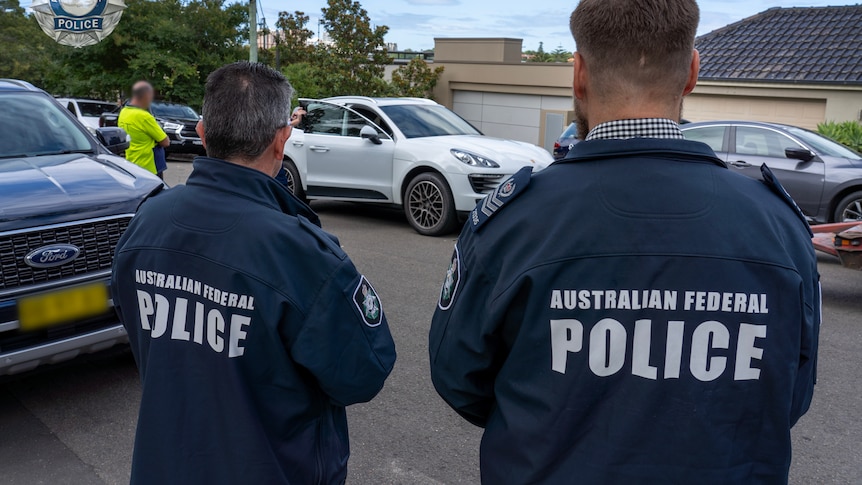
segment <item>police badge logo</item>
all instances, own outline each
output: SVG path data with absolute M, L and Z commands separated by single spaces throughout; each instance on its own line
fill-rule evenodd
M 438 305 L 441 310 L 448 310 L 452 304 L 458 289 L 461 277 L 460 260 L 459 250 L 456 245 L 455 250 L 442 287 Z
M 42 30 L 50 37 L 60 44 L 78 48 L 96 44 L 111 34 L 118 23 L 126 6 L 123 0 L 35 0 L 30 6 Z
M 382 306 L 379 298 L 375 290 L 364 276 L 362 276 L 358 285 L 354 292 L 353 296 L 354 302 L 365 323 L 370 327 L 375 327 L 380 325 L 382 321 Z
M 514 193 L 516 187 L 516 183 L 510 179 L 501 186 L 499 190 L 499 197 L 506 198 L 510 196 Z

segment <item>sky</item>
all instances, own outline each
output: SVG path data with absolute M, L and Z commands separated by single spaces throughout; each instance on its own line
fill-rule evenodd
M 568 29 L 568 18 L 578 1 L 571 0 L 360 0 L 374 23 L 391 27 L 386 41 L 397 43 L 399 49 L 433 49 L 435 37 L 512 37 L 524 39 L 524 49 L 536 49 L 541 41 L 547 51 L 562 46 L 571 52 L 575 46 Z M 860 0 L 787 0 L 783 1 L 757 0 L 700 0 L 701 22 L 698 33 L 703 34 L 773 7 L 842 5 L 855 4 Z M 263 8 L 268 25 L 273 26 L 280 10 L 302 11 L 311 17 L 309 28 L 316 31 L 321 6 L 325 5 L 325 0 L 258 0 Z

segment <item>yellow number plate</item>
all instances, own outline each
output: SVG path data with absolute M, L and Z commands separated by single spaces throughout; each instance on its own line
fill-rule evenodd
M 18 300 L 19 324 L 22 331 L 35 330 L 66 323 L 85 318 L 99 315 L 107 311 L 109 307 L 107 289 L 106 285 L 101 283 L 81 286 L 24 298 Z

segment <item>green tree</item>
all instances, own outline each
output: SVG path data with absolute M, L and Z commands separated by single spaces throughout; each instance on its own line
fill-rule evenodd
M 276 22 L 276 29 L 274 33 L 275 51 L 275 68 L 279 70 L 282 64 L 303 63 L 311 62 L 315 47 L 310 42 L 315 33 L 306 27 L 310 19 L 304 12 L 298 11 L 292 13 L 281 11 Z
M 387 94 L 390 88 L 383 79 L 384 66 L 391 62 L 385 46 L 384 37 L 389 30 L 387 26 L 379 26 L 373 27 L 367 12 L 358 1 L 344 0 L 327 0 L 327 6 L 322 9 L 324 26 L 331 41 L 330 45 L 321 43 L 317 47 L 315 55 L 316 66 L 327 74 L 320 77 L 319 82 L 323 91 L 329 95 L 360 95 L 375 96 Z
M 99 44 L 81 49 L 58 46 L 55 65 L 46 78 L 46 88 L 55 94 L 96 97 L 114 99 L 127 95 L 132 83 L 139 79 L 148 79 L 163 98 L 196 106 L 201 104 L 206 76 L 215 69 L 227 63 L 247 58 L 246 33 L 247 16 L 245 7 L 240 4 L 226 5 L 225 0 L 194 0 L 187 3 L 180 0 L 127 0 L 128 7 L 114 33 Z
M 400 67 L 393 72 L 392 77 L 392 85 L 394 94 L 398 96 L 415 97 L 426 97 L 433 100 L 432 92 L 445 68 L 441 66 L 432 69 L 427 62 L 416 56 L 406 65 Z
M 546 62 L 565 63 L 569 61 L 573 54 L 561 45 L 560 45 L 552 51 L 549 55 L 550 59 Z
M 42 32 L 34 18 L 28 16 L 17 0 L 0 0 L 0 77 L 19 79 L 28 81 L 38 86 L 43 86 L 46 73 L 50 68 L 55 43 Z
M 849 121 L 841 122 L 830 121 L 818 124 L 818 132 L 823 135 L 836 141 L 862 154 L 862 123 L 855 121 Z

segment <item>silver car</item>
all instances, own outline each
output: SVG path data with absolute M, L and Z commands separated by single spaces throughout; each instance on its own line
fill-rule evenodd
M 764 163 L 771 169 L 805 214 L 812 222 L 821 223 L 851 221 L 862 221 L 862 155 L 830 139 L 811 131 L 792 126 L 768 123 L 739 121 L 717 121 L 683 125 L 683 132 L 687 140 L 703 142 L 710 146 L 723 161 L 727 162 L 730 169 L 753 178 L 761 178 L 761 167 Z

